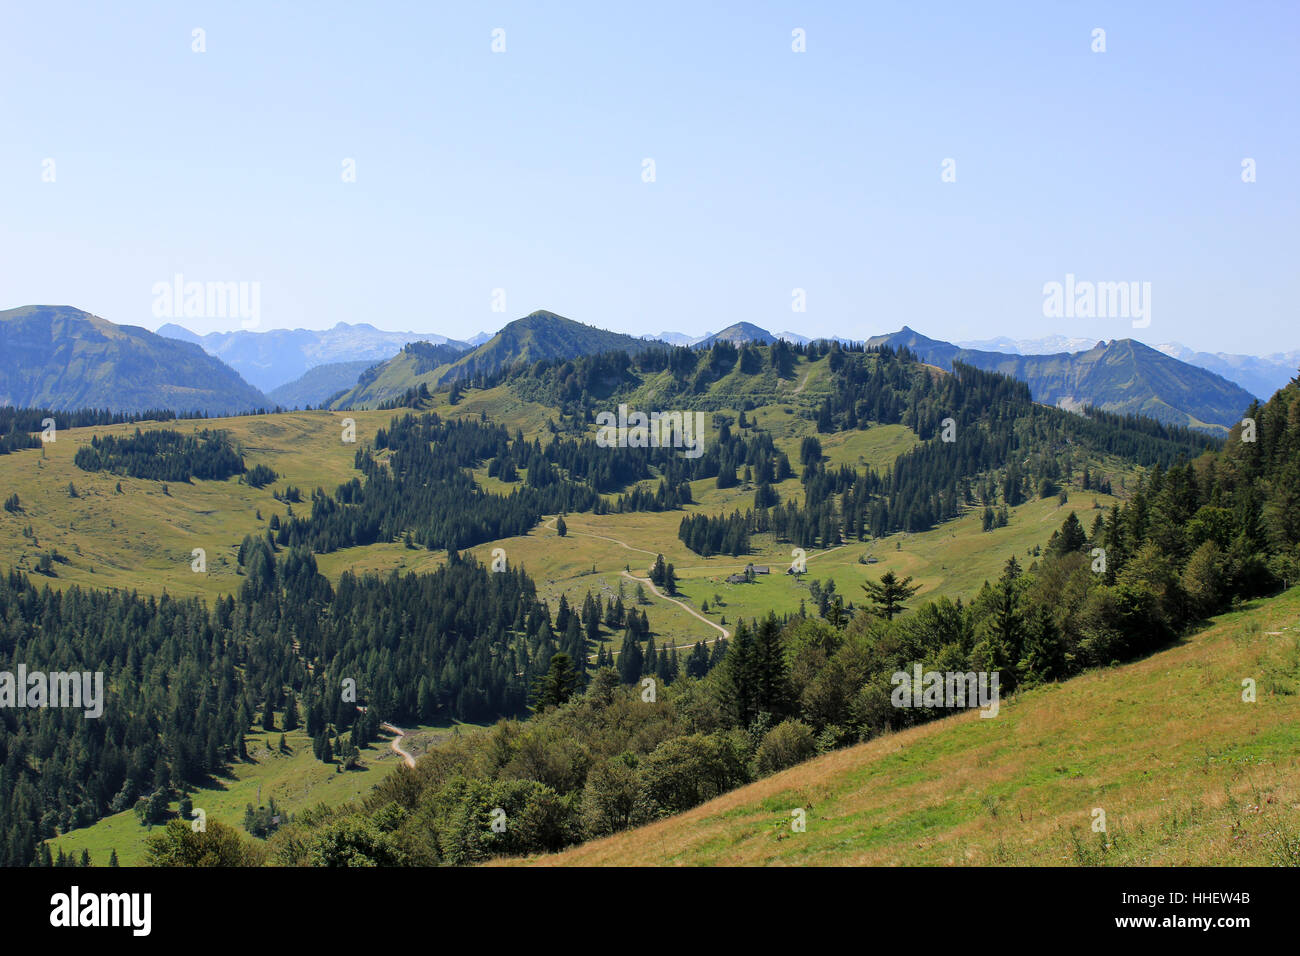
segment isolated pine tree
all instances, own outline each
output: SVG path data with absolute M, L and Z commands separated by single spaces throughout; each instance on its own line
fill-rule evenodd
M 1047 551 L 1048 555 L 1063 555 L 1084 550 L 1087 543 L 1087 536 L 1076 514 L 1072 511 L 1060 529 L 1052 534 L 1048 542 Z
M 912 576 L 899 580 L 893 571 L 888 571 L 882 577 L 879 583 L 867 582 L 861 586 L 879 613 L 889 620 L 906 609 L 903 603 L 916 594 L 920 585 L 912 585 Z
M 656 559 L 650 573 L 650 580 L 656 586 L 663 586 L 664 584 L 667 567 L 663 555 L 659 554 Z

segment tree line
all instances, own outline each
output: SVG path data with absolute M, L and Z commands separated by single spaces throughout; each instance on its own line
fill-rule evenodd
M 224 430 L 205 429 L 193 434 L 185 434 L 169 429 L 141 430 L 137 428 L 132 436 L 94 435 L 89 444 L 79 447 L 74 457 L 74 465 L 86 472 L 100 471 L 150 480 L 185 482 L 193 479 L 222 480 L 246 471 L 243 457 Z M 259 466 L 258 478 L 266 485 L 266 473 L 275 474 L 264 466 Z

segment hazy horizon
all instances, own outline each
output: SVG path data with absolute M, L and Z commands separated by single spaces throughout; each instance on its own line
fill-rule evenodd
M 327 331 L 340 325 L 369 326 L 384 334 L 436 335 L 452 340 L 464 342 L 481 335 L 493 336 L 509 323 L 532 313 L 542 311 L 560 315 L 551 309 L 533 309 L 502 322 L 500 326 L 483 328 L 460 336 L 430 329 L 413 329 L 387 328 L 371 321 L 353 321 L 341 320 L 333 325 L 321 328 L 297 327 L 244 329 L 240 328 L 211 329 L 206 332 L 199 332 L 187 325 L 185 318 L 171 318 L 154 324 L 144 323 L 119 322 L 107 316 L 98 316 L 120 325 L 136 325 L 155 333 L 165 326 L 174 325 L 199 336 L 240 332 L 259 334 L 276 331 Z M 878 336 L 893 334 L 906 327 L 924 336 L 964 347 L 975 347 L 972 343 L 989 342 L 999 339 L 1010 339 L 1019 343 L 1033 342 L 1055 338 L 1078 339 L 1089 337 L 1056 332 L 1047 332 L 1031 336 L 991 335 L 983 338 L 970 336 L 959 339 L 944 339 L 910 323 L 904 323 L 894 328 L 884 328 L 853 336 L 835 332 L 822 336 L 804 336 L 811 339 L 834 338 L 862 341 Z M 1135 330 L 1131 333 L 1089 339 L 1089 344 L 1078 350 L 1087 350 L 1099 343 L 1130 338 L 1152 348 L 1170 345 L 1180 345 L 1190 348 L 1187 343 L 1174 340 L 1159 340 L 1139 335 Z M 663 334 L 678 334 L 707 337 L 746 320 L 740 320 L 700 332 L 688 332 L 680 328 L 665 328 L 652 333 L 627 332 L 617 327 L 594 326 L 641 337 L 653 337 Z M 1264 357 L 1296 351 L 1289 348 L 1279 348 L 1269 352 L 1245 353 L 1223 353 Z M 766 331 L 778 336 L 784 334 L 803 335 L 793 329 L 759 326 Z M 594 324 L 573 316 L 561 316 L 586 325 Z M 57 304 L 81 308 L 70 303 Z M 99 314 L 89 309 L 84 309 L 92 314 Z M 56 303 L 38 303 L 42 305 L 52 305 Z
M 244 4 L 193 11 L 148 2 L 125 9 L 61 3 L 10 10 L 0 44 L 0 78 L 15 94 L 0 103 L 5 216 L 0 221 L 0 302 L 71 304 L 117 322 L 155 328 L 171 320 L 198 333 L 245 327 L 238 320 L 155 316 L 153 287 L 173 280 L 259 285 L 258 328 L 329 328 L 342 321 L 462 339 L 543 307 L 585 323 L 643 336 L 671 330 L 697 335 L 747 320 L 769 330 L 860 339 L 908 325 L 938 339 L 1080 337 L 1179 343 L 1200 351 L 1259 355 L 1300 348 L 1293 224 L 1300 219 L 1300 111 L 1293 91 L 1300 9 L 1276 2 L 1252 6 L 1249 16 L 1204 4 L 1132 9 L 1123 4 L 867 9 L 841 2 L 810 12 L 759 1 L 740 13 L 669 3 L 647 12 L 591 5 L 561 11 L 508 2 L 486 10 L 409 7 L 378 16 L 362 6 L 302 12 Z M 1046 312 L 1044 286 L 1070 276 L 1093 283 L 1149 283 L 1147 327 L 1121 318 L 1058 318 Z

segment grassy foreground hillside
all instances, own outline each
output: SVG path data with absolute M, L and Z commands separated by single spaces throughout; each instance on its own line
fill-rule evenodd
M 1102 670 L 1004 699 L 998 718 L 982 719 L 975 711 L 889 735 L 809 761 L 661 822 L 528 862 L 552 865 L 1297 865 L 1300 859 L 1300 588 L 1247 606 L 1164 651 L 1122 667 Z M 806 812 L 806 832 L 792 832 L 792 810 Z M 1243 680 L 1256 681 L 1257 702 L 1243 702 Z M 1093 830 L 1097 809 L 1105 812 L 1106 832 Z

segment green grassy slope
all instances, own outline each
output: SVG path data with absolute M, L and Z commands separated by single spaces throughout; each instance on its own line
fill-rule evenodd
M 324 764 L 313 757 L 311 739 L 301 729 L 285 734 L 288 754 L 275 751 L 281 731 L 249 733 L 245 738 L 250 761 L 235 764 L 232 774 L 190 794 L 194 808 L 205 810 L 207 818 L 241 829 L 246 805 L 264 806 L 273 798 L 278 806 L 290 814 L 323 803 L 334 806 L 367 794 L 382 778 L 402 764 L 403 758 L 390 748 L 388 736 L 362 750 L 362 769 L 340 773 L 337 764 Z M 74 830 L 48 841 L 55 856 L 60 848 L 76 858 L 86 848 L 94 865 L 106 865 L 111 851 L 116 850 L 121 866 L 137 865 L 143 862 L 146 838 L 158 828 L 142 826 L 132 810 L 105 817 L 89 827 Z M 456 731 L 450 728 L 414 728 L 403 737 L 403 748 L 418 757 L 433 739 Z M 178 801 L 168 807 L 172 815 L 178 811 Z
M 880 738 L 809 761 L 662 822 L 531 861 L 559 865 L 1300 865 L 1300 592 L 1299 588 L 1224 616 L 1172 648 L 1124 666 L 1092 672 L 1003 700 L 999 716 L 987 720 L 971 712 Z M 795 833 L 790 823 L 795 808 L 806 813 L 806 831 Z M 1244 703 L 1242 681 L 1256 681 L 1258 701 Z M 1105 832 L 1093 832 L 1097 809 L 1105 812 Z
M 354 476 L 356 445 L 342 442 L 342 420 L 355 418 L 358 442 L 364 442 L 391 419 L 392 412 L 301 412 L 277 415 L 121 425 L 61 430 L 55 441 L 38 450 L 24 450 L 0 457 L 0 488 L 19 495 L 22 513 L 0 512 L 0 565 L 31 571 L 43 553 L 56 551 L 68 561 L 54 566 L 58 577 L 46 580 L 54 586 L 72 585 L 211 596 L 237 591 L 236 552 L 245 534 L 265 532 L 273 513 L 284 517 L 289 506 L 274 499 L 273 492 L 292 485 L 301 489 L 305 501 L 296 508 L 310 509 L 310 491 L 319 485 L 329 490 Z M 97 434 L 130 435 L 137 429 L 167 427 L 184 433 L 209 428 L 225 429 L 244 450 L 246 465 L 267 464 L 281 476 L 274 484 L 258 489 L 232 479 L 163 485 L 156 481 L 81 471 L 73 462 L 77 448 Z M 207 572 L 199 575 L 191 570 L 193 548 L 206 549 Z M 75 499 L 68 493 L 69 483 L 78 491 Z
M 684 513 L 745 508 L 753 492 L 719 491 L 697 481 L 696 496 L 701 503 L 681 511 L 598 516 L 585 514 L 567 516 L 568 536 L 561 538 L 545 525 L 527 535 L 495 541 L 470 550 L 485 562 L 494 548 L 503 547 L 511 564 L 522 564 L 537 581 L 540 594 L 556 607 L 561 593 L 580 603 L 588 589 L 608 600 L 619 594 L 620 578 L 626 604 L 636 588 L 623 574 L 625 568 L 643 579 L 658 552 L 674 565 L 680 579 L 678 598 L 698 611 L 705 600 L 711 606 L 705 617 L 729 628 L 738 619 L 795 611 L 809 596 L 809 579 L 832 579 L 847 602 L 860 603 L 864 581 L 877 580 L 887 570 L 914 577 L 922 588 L 919 598 L 971 596 L 986 579 L 995 579 L 1007 558 L 1016 555 L 1026 566 L 1032 559 L 1026 555 L 1036 545 L 1043 545 L 1073 509 L 1089 524 L 1093 501 L 1107 508 L 1114 498 L 1084 493 L 1062 507 L 1055 498 L 1030 502 L 1011 510 L 1009 526 L 983 533 L 977 510 L 922 534 L 896 534 L 869 544 L 852 541 L 837 549 L 808 551 L 807 577 L 785 575 L 791 561 L 790 545 L 778 545 L 768 536 L 755 536 L 754 553 L 738 558 L 722 555 L 703 558 L 686 549 L 675 534 Z M 716 638 L 718 632 L 666 601 L 651 596 L 647 609 L 656 637 L 679 645 Z M 372 548 L 368 559 L 377 568 L 419 568 L 431 560 L 393 544 L 381 555 Z M 751 563 L 769 566 L 773 573 L 758 576 L 753 584 L 728 584 L 725 579 Z M 322 557 L 320 565 L 328 574 L 343 555 Z M 779 487 L 793 494 L 799 483 L 793 478 Z M 863 564 L 859 557 L 876 557 L 876 563 Z M 621 641 L 613 634 L 605 635 L 615 646 Z

